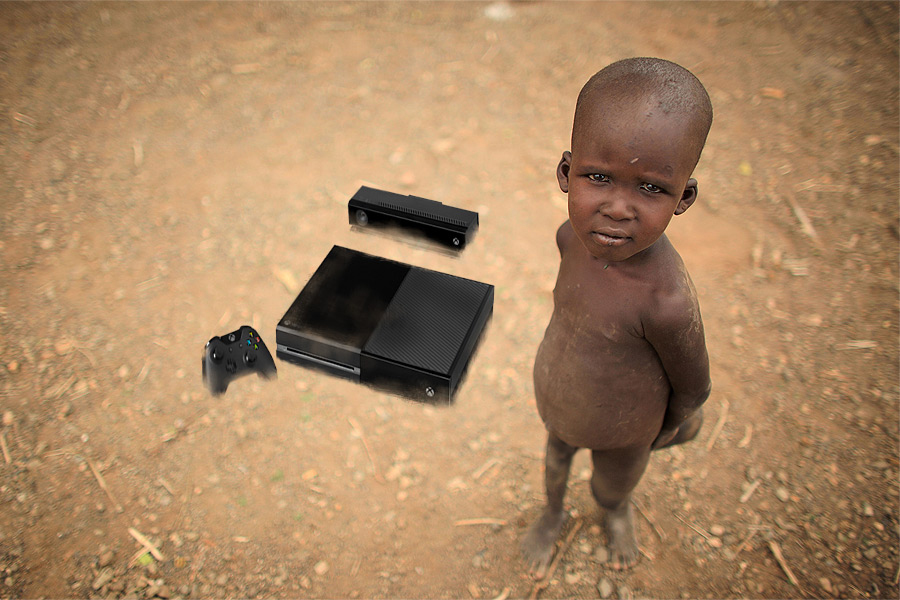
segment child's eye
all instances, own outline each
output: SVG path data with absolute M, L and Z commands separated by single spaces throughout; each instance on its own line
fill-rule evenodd
M 645 183 L 640 187 L 644 190 L 650 193 L 661 193 L 665 190 L 655 185 L 650 183 Z
M 603 174 L 594 173 L 588 175 L 589 180 L 600 183 L 604 183 L 609 181 L 609 177 Z

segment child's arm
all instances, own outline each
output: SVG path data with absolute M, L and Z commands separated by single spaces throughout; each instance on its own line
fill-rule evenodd
M 704 330 L 696 297 L 692 289 L 690 294 L 672 295 L 660 299 L 652 316 L 644 324 L 645 337 L 655 349 L 667 374 L 671 388 L 669 399 L 661 430 L 653 444 L 654 448 L 664 445 L 674 437 L 680 425 L 696 411 L 708 398 L 711 388 L 709 369 L 709 360 L 705 342 Z

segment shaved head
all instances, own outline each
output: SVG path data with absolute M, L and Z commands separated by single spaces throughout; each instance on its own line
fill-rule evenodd
M 579 135 L 590 130 L 590 122 L 608 111 L 630 107 L 640 102 L 650 106 L 664 115 L 683 119 L 686 125 L 687 137 L 684 142 L 695 154 L 694 165 L 698 161 L 706 140 L 712 122 L 713 112 L 710 99 L 702 83 L 688 70 L 672 62 L 655 58 L 631 58 L 612 63 L 591 77 L 582 89 L 577 99 L 572 135 L 572 148 L 576 148 Z

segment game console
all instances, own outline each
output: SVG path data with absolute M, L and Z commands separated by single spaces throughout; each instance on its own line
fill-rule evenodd
M 451 402 L 493 310 L 494 289 L 491 285 L 370 255 L 334 245 L 276 326 L 276 357 L 306 367 L 321 369 L 331 374 L 422 401 Z
M 478 227 L 479 222 L 478 213 L 443 204 L 440 202 L 410 195 L 402 195 L 369 187 L 361 186 L 348 203 L 348 214 L 350 224 L 361 229 L 398 230 L 425 238 L 453 251 L 462 251 L 472 239 Z

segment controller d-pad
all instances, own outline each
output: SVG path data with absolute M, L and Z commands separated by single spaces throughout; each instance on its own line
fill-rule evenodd
M 226 371 L 230 374 L 234 374 L 237 370 L 237 364 L 235 360 L 231 358 L 229 358 L 226 362 Z

